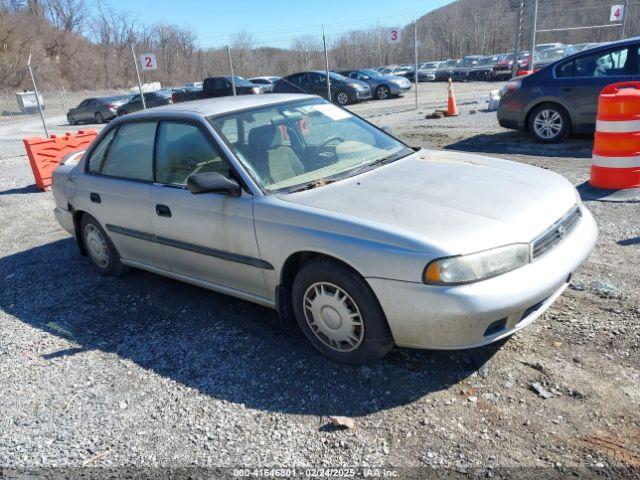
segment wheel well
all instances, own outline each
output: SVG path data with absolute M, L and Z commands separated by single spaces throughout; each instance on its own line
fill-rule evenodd
M 293 283 L 297 273 L 303 265 L 311 261 L 319 259 L 327 259 L 338 263 L 360 275 L 351 265 L 332 256 L 312 251 L 301 251 L 293 254 L 287 258 L 282 267 L 280 275 L 280 282 L 277 288 L 276 295 L 277 309 L 282 319 L 288 322 L 295 322 L 291 294 Z
M 561 104 L 557 102 L 551 101 L 543 101 L 531 107 L 527 113 L 525 119 L 525 127 L 528 131 L 530 119 L 533 112 L 535 110 L 541 106 L 548 105 L 556 107 L 563 111 L 566 115 L 569 120 L 568 131 L 571 132 L 573 125 L 573 119 L 570 113 L 566 107 Z
M 87 213 L 77 210 L 69 209 L 73 212 L 73 219 L 75 234 L 76 239 L 78 247 L 80 251 L 81 255 L 86 256 L 87 254 L 82 237 L 80 230 L 82 222 L 82 218 Z

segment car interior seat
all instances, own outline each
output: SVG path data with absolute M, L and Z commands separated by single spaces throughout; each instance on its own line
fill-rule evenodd
M 270 181 L 270 183 L 277 183 L 299 175 L 305 172 L 304 166 L 292 148 L 288 145 L 283 145 L 282 140 L 282 135 L 280 129 L 273 125 L 266 125 L 253 128 L 249 133 L 248 142 L 254 158 L 254 167 L 256 171 L 262 178 Z

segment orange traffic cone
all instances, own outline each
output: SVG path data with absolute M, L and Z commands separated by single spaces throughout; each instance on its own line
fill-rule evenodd
M 453 90 L 453 86 L 451 78 L 449 78 L 448 85 L 448 105 L 446 115 L 449 116 L 456 116 L 459 114 L 458 111 Z

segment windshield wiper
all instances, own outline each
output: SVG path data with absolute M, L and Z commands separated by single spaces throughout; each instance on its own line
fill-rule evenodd
M 348 172 L 348 177 L 356 175 L 362 172 L 381 165 L 387 164 L 405 157 L 415 152 L 411 149 L 407 149 L 410 151 L 403 150 L 387 156 L 381 158 L 369 163 L 367 163 Z
M 330 179 L 323 178 L 314 180 L 291 188 L 287 190 L 287 193 L 292 193 L 311 189 L 322 186 L 327 185 L 336 181 L 336 179 Z

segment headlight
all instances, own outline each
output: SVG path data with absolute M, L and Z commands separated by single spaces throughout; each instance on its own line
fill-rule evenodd
M 513 244 L 471 254 L 437 259 L 430 262 L 424 270 L 423 281 L 428 284 L 445 285 L 466 284 L 494 277 L 513 270 L 530 263 L 530 244 Z
M 260 94 L 261 92 L 261 91 L 260 87 L 252 87 L 252 89 L 251 89 L 253 94 Z
M 346 85 L 357 90 L 362 90 L 365 88 L 360 84 L 354 83 L 350 83 Z

